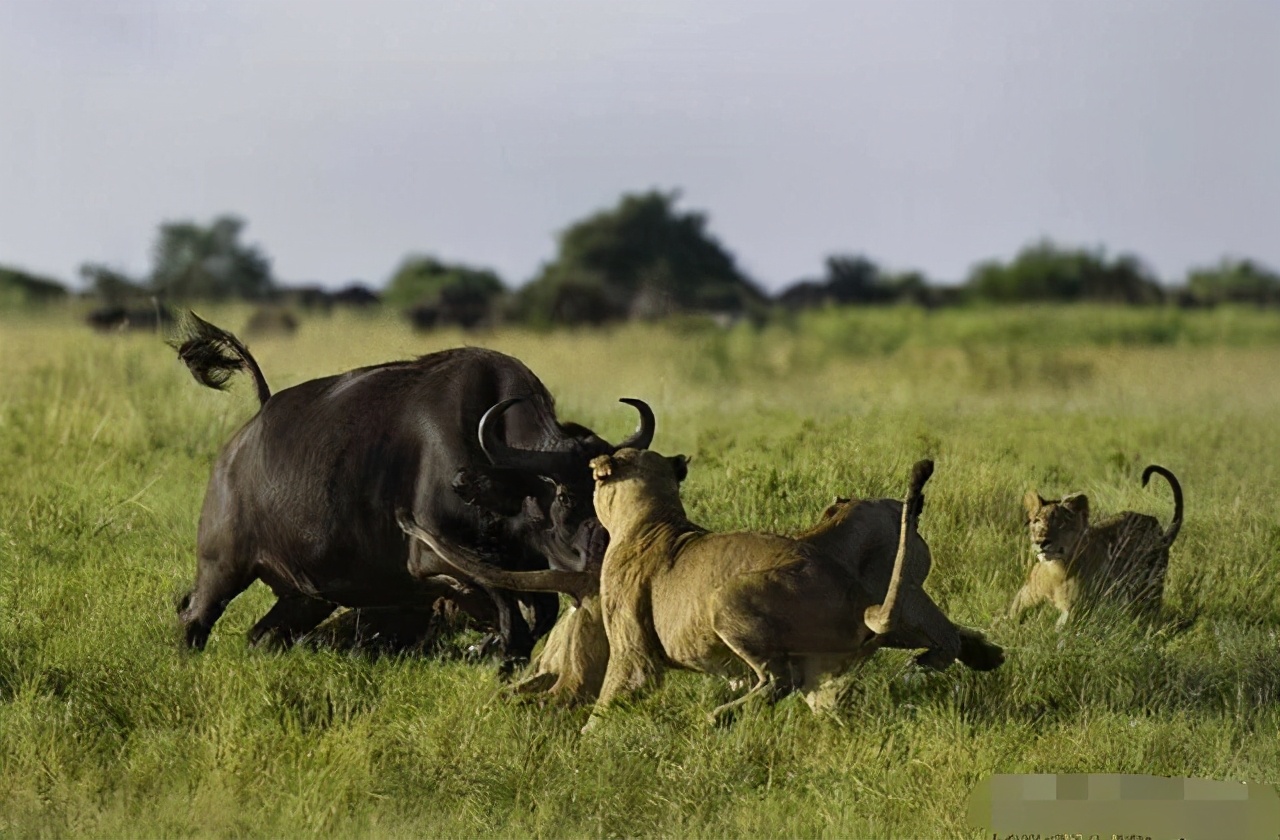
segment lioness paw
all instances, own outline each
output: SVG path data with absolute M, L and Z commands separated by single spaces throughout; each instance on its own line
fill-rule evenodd
M 614 462 L 610 455 L 601 455 L 590 461 L 590 466 L 592 470 L 593 479 L 598 481 L 609 477 L 613 474 Z

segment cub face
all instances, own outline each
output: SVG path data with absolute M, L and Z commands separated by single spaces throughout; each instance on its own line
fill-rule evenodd
M 1024 507 L 1027 513 L 1030 538 L 1038 559 L 1043 562 L 1065 561 L 1072 557 L 1089 526 L 1089 505 L 1087 496 L 1080 494 L 1069 495 L 1060 500 L 1046 500 L 1035 491 L 1030 491 L 1024 498 Z
M 590 462 L 595 485 L 594 500 L 597 517 L 604 526 L 611 531 L 635 512 L 650 509 L 655 501 L 679 503 L 679 484 L 687 475 L 688 459 L 682 455 L 666 457 L 651 450 L 622 449 L 611 455 L 599 456 Z

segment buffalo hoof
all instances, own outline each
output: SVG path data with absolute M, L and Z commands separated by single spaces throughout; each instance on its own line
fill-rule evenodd
M 260 648 L 271 651 L 284 651 L 293 646 L 294 642 L 293 634 L 286 628 L 275 627 L 260 629 L 255 627 L 248 635 L 248 642 L 251 647 Z
M 510 681 L 527 668 L 530 660 L 526 657 L 506 657 L 499 663 L 498 672 L 499 678 L 505 681 Z
M 185 642 L 187 647 L 194 650 L 203 650 L 207 643 L 212 628 L 197 621 L 184 621 L 185 629 Z
M 933 671 L 944 671 L 955 661 L 955 655 L 938 649 L 929 649 L 915 657 L 915 664 L 923 669 Z
M 467 647 L 464 654 L 466 659 L 476 661 L 486 659 L 495 656 L 502 646 L 502 640 L 499 635 L 493 634 L 485 637 L 479 642 Z

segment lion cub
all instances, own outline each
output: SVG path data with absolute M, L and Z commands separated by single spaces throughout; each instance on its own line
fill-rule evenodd
M 813 693 L 820 680 L 872 654 L 892 629 L 907 542 L 914 535 L 921 489 L 932 471 L 932 462 L 922 461 L 913 468 L 910 493 L 903 508 L 898 552 L 883 605 L 869 593 L 855 571 L 810 545 L 787 537 L 755 533 L 711 533 L 687 519 L 678 488 L 688 466 L 683 456 L 666 458 L 650 450 L 625 449 L 591 461 L 596 482 L 595 509 L 610 538 L 601 569 L 600 600 L 610 654 L 598 702 L 584 732 L 598 722 L 598 712 L 614 701 L 659 680 L 664 669 L 671 666 L 734 678 L 755 673 L 755 684 L 747 694 L 712 711 L 711 720 L 760 693 L 772 701 L 794 690 Z
M 1142 482 L 1144 488 L 1153 472 L 1167 479 L 1174 494 L 1174 513 L 1169 528 L 1162 533 L 1157 518 L 1128 510 L 1090 527 L 1088 498 L 1082 494 L 1071 494 L 1059 500 L 1046 500 L 1032 490 L 1024 498 L 1032 545 L 1037 559 L 1026 582 L 1014 598 L 1008 616 L 1017 618 L 1028 608 L 1049 600 L 1061 613 L 1056 625 L 1061 630 L 1076 607 L 1087 607 L 1105 599 L 1148 615 L 1158 612 L 1162 598 L 1170 548 L 1181 527 L 1183 518 L 1183 495 L 1178 481 L 1168 469 L 1152 464 L 1143 471 Z

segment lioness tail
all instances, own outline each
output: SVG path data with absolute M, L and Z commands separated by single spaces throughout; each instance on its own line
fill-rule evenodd
M 1146 487 L 1152 473 L 1159 474 L 1167 480 L 1172 490 L 1174 498 L 1174 511 L 1173 518 L 1163 537 L 1164 543 L 1166 548 L 1171 545 L 1179 533 L 1183 519 L 1183 498 L 1181 486 L 1172 472 L 1160 466 L 1152 464 L 1146 467 L 1142 475 L 1142 485 Z
M 893 626 L 893 612 L 898 592 L 908 544 L 915 535 L 919 516 L 923 506 L 922 489 L 934 470 L 934 462 L 926 459 L 913 464 L 908 493 L 903 505 L 898 548 L 886 596 L 882 604 L 868 607 L 864 614 L 864 622 L 877 636 L 889 633 Z
M 234 374 L 240 370 L 253 376 L 260 404 L 265 404 L 272 394 L 257 363 L 245 345 L 233 334 L 203 320 L 193 312 L 188 311 L 176 335 L 168 341 L 199 383 L 214 389 L 223 390 Z

